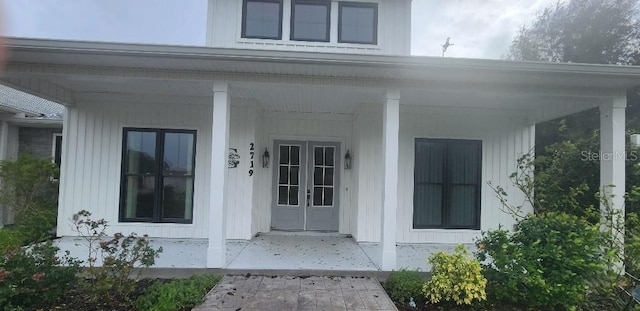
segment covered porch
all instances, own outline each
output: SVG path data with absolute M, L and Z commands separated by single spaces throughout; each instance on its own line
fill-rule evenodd
M 267 57 L 260 51 L 77 42 L 55 42 L 17 39 L 8 41 L 13 50 L 2 83 L 66 104 L 68 114 L 64 124 L 59 224 L 63 224 L 79 209 L 92 209 L 93 214 L 110 222 L 112 232 L 137 232 L 167 244 L 159 265 L 180 265 L 182 261 L 207 268 L 290 265 L 293 269 L 304 267 L 395 270 L 404 266 L 402 260 L 425 261 L 431 245 L 470 244 L 483 231 L 503 226 L 510 229 L 513 219 L 499 211 L 499 202 L 486 182 L 503 186 L 514 201 L 523 198 L 510 184 L 509 175 L 517 168 L 516 159 L 534 148 L 536 123 L 592 108 L 601 109 L 602 154 L 624 154 L 625 88 L 637 84 L 638 68 L 415 57 L 350 55 L 272 51 Z M 120 221 L 123 132 L 124 127 L 174 129 L 188 129 L 197 134 L 192 214 L 183 223 Z M 415 196 L 416 139 L 474 140 L 480 148 L 474 150 L 474 211 L 453 225 L 440 220 L 443 216 L 425 213 L 417 226 Z M 305 189 L 291 179 L 279 180 L 281 165 L 290 168 L 303 165 L 277 155 L 303 143 L 309 156 L 319 148 L 333 152 L 332 161 L 309 164 L 307 177 L 320 168 L 334 181 L 307 179 L 312 186 Z M 601 186 L 615 184 L 613 207 L 624 208 L 624 157 L 612 157 L 602 163 Z M 301 223 L 294 230 L 308 230 L 331 221 L 329 230 L 344 236 L 327 236 L 333 243 L 323 244 L 322 235 L 293 234 L 283 237 L 271 232 L 292 219 Z M 305 204 L 316 197 L 308 191 L 322 187 L 321 205 L 336 207 L 331 217 L 310 225 Z M 291 213 L 273 221 L 281 205 L 295 206 Z M 74 234 L 63 225 L 58 227 L 58 235 L 71 240 Z M 353 165 L 349 169 L 341 163 L 349 149 Z M 231 168 L 231 149 L 241 159 Z M 314 255 L 314 248 L 332 256 L 322 259 Z M 263 154 L 270 154 L 269 163 L 262 163 Z M 415 257 L 401 253 L 415 250 Z M 333 200 L 325 200 L 330 188 Z

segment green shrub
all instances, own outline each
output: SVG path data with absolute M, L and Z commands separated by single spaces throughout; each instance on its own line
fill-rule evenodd
M 54 303 L 66 294 L 75 283 L 76 274 L 79 270 L 78 263 L 67 256 L 60 259 L 57 255 L 58 248 L 50 242 L 35 244 L 28 247 L 17 248 L 4 254 L 0 263 L 0 310 L 24 308 L 36 306 L 47 306 Z
M 202 302 L 204 297 L 220 280 L 220 276 L 208 275 L 201 275 L 182 280 L 174 280 L 167 283 L 157 282 L 147 289 L 148 290 L 135 301 L 134 306 L 136 310 L 163 311 L 189 310 L 196 305 Z
M 489 282 L 489 294 L 490 298 L 542 309 L 572 309 L 584 302 L 585 296 L 590 290 L 590 280 L 600 280 L 607 279 L 606 274 L 612 254 L 602 252 L 607 235 L 601 232 L 599 226 L 591 224 L 583 218 L 561 213 L 550 212 L 542 215 L 529 215 L 517 223 L 515 233 L 511 234 L 501 229 L 483 233 L 482 237 L 477 243 L 478 251 L 477 256 L 479 260 L 485 262 L 485 274 Z
M 431 277 L 423 287 L 423 292 L 426 298 L 429 302 L 436 303 L 443 301 L 449 301 L 454 302 L 458 305 L 468 305 L 476 301 L 486 300 L 485 288 L 487 281 L 481 272 L 481 268 L 480 263 L 473 259 L 468 257 L 467 249 L 462 245 L 457 245 L 454 253 L 450 255 L 440 251 L 429 258 L 429 262 L 433 265 Z
M 391 272 L 383 285 L 384 289 L 395 303 L 403 305 L 408 305 L 412 299 L 418 305 L 424 305 L 425 301 L 422 294 L 422 288 L 425 283 L 419 271 L 413 270 L 402 269 L 400 270 Z
M 3 256 L 9 252 L 20 248 L 23 244 L 24 239 L 21 233 L 15 230 L 7 228 L 0 228 L 0 256 Z

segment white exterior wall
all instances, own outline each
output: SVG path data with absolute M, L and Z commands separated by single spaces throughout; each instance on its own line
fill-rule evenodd
M 504 187 L 513 203 L 522 205 L 523 195 L 512 187 L 509 175 L 516 171 L 516 161 L 519 156 L 530 151 L 534 145 L 534 127 L 527 122 L 525 116 L 516 117 L 508 114 L 498 115 L 495 111 L 431 107 L 401 106 L 399 144 L 399 196 L 397 214 L 397 243 L 471 243 L 480 235 L 480 231 L 495 228 L 502 224 L 505 229 L 511 229 L 514 222 L 511 216 L 501 211 L 499 202 L 494 192 L 488 187 L 487 182 Z M 413 224 L 414 151 L 416 138 L 478 139 L 482 141 L 481 230 L 412 229 Z M 357 197 L 358 220 L 356 238 L 360 242 L 380 242 L 380 227 L 381 203 L 378 195 L 382 189 L 381 154 L 382 131 L 381 126 L 381 112 L 378 107 L 360 112 L 354 123 L 354 140 L 357 152 L 356 163 L 358 175 L 357 187 L 359 191 Z
M 260 157 L 266 146 L 272 157 L 268 168 L 260 168 L 257 182 L 254 189 L 254 193 L 253 220 L 255 224 L 253 233 L 270 231 L 271 222 L 272 190 L 272 180 L 274 155 L 273 146 L 274 140 L 333 141 L 341 143 L 341 158 L 347 149 L 354 150 L 351 146 L 352 138 L 352 122 L 350 118 L 341 116 L 328 116 L 321 114 L 271 113 L 266 113 L 258 123 L 262 126 L 258 129 L 260 144 Z M 341 185 L 339 203 L 339 232 L 345 234 L 353 234 L 353 214 L 351 202 L 353 193 L 351 186 L 351 172 L 342 166 L 340 170 Z
M 411 0 L 348 0 L 354 1 L 378 3 L 378 44 L 374 45 L 362 44 L 346 44 L 337 42 L 338 24 L 338 1 L 332 1 L 330 42 L 318 42 L 290 41 L 290 34 L 291 0 L 283 0 L 283 23 L 282 40 L 254 39 L 241 38 L 242 24 L 242 0 L 209 0 L 206 45 L 214 47 L 271 50 L 281 50 L 315 52 L 366 54 L 410 55 L 411 27 Z
M 110 235 L 116 232 L 146 234 L 152 237 L 183 238 L 206 238 L 209 201 L 210 144 L 211 140 L 212 107 L 210 99 L 200 102 L 191 102 L 187 99 L 166 100 L 162 103 L 147 101 L 143 99 L 120 99 L 109 100 L 78 100 L 76 106 L 67 110 L 63 140 L 64 144 L 58 224 L 58 236 L 70 236 L 75 235 L 68 225 L 73 214 L 81 210 L 88 210 L 93 214 L 92 218 L 97 219 L 103 218 L 108 221 Z M 193 224 L 118 223 L 123 127 L 173 128 L 182 129 L 192 129 L 197 131 Z

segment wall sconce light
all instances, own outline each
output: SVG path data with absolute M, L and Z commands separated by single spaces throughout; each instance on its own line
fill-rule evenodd
M 270 155 L 266 147 L 265 150 L 262 156 L 262 164 L 263 168 L 267 168 L 269 164 Z
M 344 158 L 345 163 L 344 165 L 345 169 L 351 169 L 352 161 L 352 157 L 349 150 L 347 150 L 347 151 Z

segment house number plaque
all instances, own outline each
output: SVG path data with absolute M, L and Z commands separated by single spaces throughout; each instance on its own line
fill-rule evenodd
M 249 146 L 250 144 L 249 152 L 250 150 L 250 161 L 249 172 L 249 177 L 252 177 L 254 173 L 254 164 L 255 148 L 254 143 L 250 143 Z

